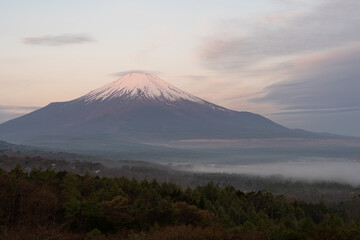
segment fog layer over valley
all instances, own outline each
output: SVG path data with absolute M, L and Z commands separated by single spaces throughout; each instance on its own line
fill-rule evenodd
M 360 185 L 360 160 L 316 158 L 305 158 L 294 161 L 281 162 L 236 164 L 222 164 L 190 163 L 176 164 L 174 168 L 188 171 L 202 173 L 218 173 L 241 174 L 246 174 L 264 177 L 275 176 L 283 177 L 289 179 L 299 180 L 312 182 L 315 181 L 332 181 L 351 184 L 355 186 Z

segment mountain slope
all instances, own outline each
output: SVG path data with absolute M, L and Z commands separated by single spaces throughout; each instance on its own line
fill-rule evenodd
M 131 73 L 114 82 L 97 89 L 73 101 L 52 103 L 45 107 L 16 119 L 0 124 L 0 139 L 15 142 L 21 142 L 46 136 L 88 136 L 92 137 L 107 136 L 116 139 L 131 141 L 176 140 L 183 139 L 216 138 L 226 139 L 231 138 L 268 138 L 291 137 L 322 137 L 317 134 L 308 132 L 288 129 L 275 123 L 268 119 L 254 113 L 233 111 L 208 102 L 183 91 L 153 75 L 149 74 Z

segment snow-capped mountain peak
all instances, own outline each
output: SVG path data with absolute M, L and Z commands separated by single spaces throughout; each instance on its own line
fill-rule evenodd
M 227 139 L 250 138 L 266 138 L 270 137 L 277 138 L 309 137 L 320 136 L 314 133 L 309 133 L 285 128 L 259 115 L 246 112 L 239 112 L 230 110 L 203 100 L 181 90 L 151 74 L 133 73 L 123 76 L 118 80 L 95 90 L 79 98 L 64 102 L 55 102 L 24 116 L 0 124 L 0 136 L 5 140 L 13 142 L 35 141 L 53 141 L 60 146 L 68 146 L 72 149 L 74 147 L 67 140 L 74 139 L 83 139 L 100 151 L 112 151 L 109 144 L 118 141 L 143 142 L 191 139 Z
M 94 90 L 82 97 L 86 102 L 99 101 L 106 101 L 113 100 L 118 98 L 125 99 L 138 99 L 157 100 L 161 101 L 170 102 L 181 100 L 185 100 L 194 102 L 203 103 L 203 100 L 183 91 L 152 74 L 148 73 L 130 73 L 113 82 Z

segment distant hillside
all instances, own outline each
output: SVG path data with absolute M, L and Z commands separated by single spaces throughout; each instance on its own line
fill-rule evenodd
M 348 199 L 360 193 L 354 186 L 332 182 L 314 182 L 312 183 L 287 179 L 280 176 L 264 177 L 252 175 L 241 174 L 209 173 L 199 173 L 186 171 L 182 168 L 176 167 L 172 165 L 163 165 L 139 161 L 112 161 L 97 159 L 100 161 L 91 161 L 95 159 L 84 156 L 64 153 L 57 155 L 45 154 L 35 155 L 31 152 L 21 151 L 16 150 L 16 145 L 9 144 L 2 142 L 1 146 L 9 145 L 13 147 L 15 151 L 7 149 L 0 148 L 0 169 L 10 171 L 18 165 L 27 173 L 37 169 L 50 169 L 59 172 L 65 171 L 81 175 L 88 174 L 95 176 L 106 177 L 124 177 L 135 178 L 139 180 L 148 179 L 156 179 L 160 182 L 174 182 L 184 187 L 194 187 L 212 182 L 217 185 L 224 186 L 231 184 L 244 191 L 255 191 L 264 189 L 275 194 L 285 194 L 291 196 L 295 196 L 300 199 L 311 201 L 318 201 L 324 197 L 329 201 L 339 201 Z M 77 160 L 65 160 L 59 156 L 71 156 L 71 159 Z

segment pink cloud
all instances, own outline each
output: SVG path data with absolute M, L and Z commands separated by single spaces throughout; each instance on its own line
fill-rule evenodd
M 56 46 L 60 46 L 72 44 L 80 44 L 92 42 L 94 41 L 91 37 L 86 35 L 80 34 L 65 34 L 61 35 L 50 35 L 42 36 L 26 37 L 21 40 L 26 44 L 37 45 Z

